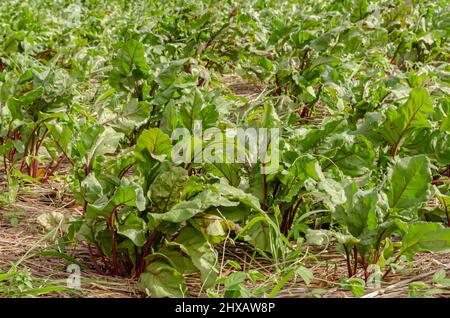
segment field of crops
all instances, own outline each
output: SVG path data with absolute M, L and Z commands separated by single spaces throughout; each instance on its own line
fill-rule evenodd
M 220 1 L 200 0 L 4 0 L 0 2 L 0 297 L 410 297 L 450 297 L 450 57 L 449 53 L 450 7 L 449 0 L 282 0 Z

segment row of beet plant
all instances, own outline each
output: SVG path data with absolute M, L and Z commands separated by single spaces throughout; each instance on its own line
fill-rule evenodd
M 63 166 L 70 166 L 71 188 L 83 213 L 72 222 L 67 238 L 85 246 L 98 273 L 139 278 L 143 289 L 154 296 L 187 296 L 186 275 L 199 272 L 205 290 L 222 281 L 221 262 L 214 245 L 231 239 L 248 241 L 260 254 L 274 259 L 290 257 L 295 263 L 304 242 L 323 246 L 332 242 L 347 261 L 348 276 L 368 281 L 375 270 L 385 277 L 418 251 L 440 252 L 450 250 L 449 182 L 450 168 L 450 111 L 448 80 L 448 14 L 443 0 L 431 4 L 389 1 L 305 1 L 301 5 L 294 1 L 260 1 L 211 3 L 207 1 L 156 4 L 138 1 L 119 1 L 107 4 L 92 0 L 80 5 L 63 0 L 48 7 L 44 1 L 26 2 L 33 10 L 11 0 L 0 14 L 2 46 L 0 56 L 0 142 L 1 168 L 10 178 L 27 182 L 46 182 Z M 216 128 L 215 138 L 234 128 L 277 129 L 279 134 L 277 157 L 280 166 L 270 172 L 264 160 L 237 163 L 197 161 L 195 152 L 188 153 L 190 160 L 180 162 L 172 156 L 178 141 L 170 138 L 175 129 L 183 129 L 192 135 L 184 144 L 196 143 L 196 123 L 201 123 L 201 131 Z M 260 89 L 250 98 L 233 94 L 225 80 L 225 74 L 238 75 Z M 200 152 L 210 151 L 214 138 L 201 141 Z

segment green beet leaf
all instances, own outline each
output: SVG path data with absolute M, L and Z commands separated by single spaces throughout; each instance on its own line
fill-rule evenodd
M 143 131 L 137 140 L 136 149 L 139 152 L 145 150 L 155 159 L 159 161 L 164 161 L 166 157 L 170 157 L 171 152 L 172 148 L 172 143 L 170 137 L 162 132 L 159 128 L 153 128 Z
M 429 222 L 420 222 L 411 224 L 408 226 L 406 234 L 402 237 L 402 245 L 399 254 L 412 255 L 419 252 L 432 252 L 436 253 L 441 252 L 446 252 L 450 251 L 450 228 L 445 228 L 442 224 Z
M 162 213 L 166 212 L 171 209 L 174 204 L 180 201 L 182 194 L 183 189 L 188 179 L 188 175 L 186 170 L 182 168 L 174 166 L 172 166 L 167 170 L 165 170 L 160 173 L 155 180 L 150 186 L 148 196 L 158 213 Z
M 407 157 L 397 161 L 389 173 L 386 192 L 388 197 L 389 207 L 393 210 L 403 214 L 408 215 L 407 211 L 402 213 L 402 211 L 418 208 L 429 200 L 431 193 L 430 191 L 432 178 L 430 168 L 430 161 L 425 155 L 418 155 L 413 157 Z
M 147 240 L 147 226 L 144 220 L 135 214 L 134 213 L 130 213 L 122 224 L 119 224 L 118 228 L 117 233 L 129 238 L 136 246 L 143 247 Z
M 217 257 L 217 252 L 213 247 L 200 232 L 192 227 L 184 227 L 181 231 L 176 240 L 177 243 L 181 244 L 184 250 L 191 258 L 193 264 L 200 272 L 201 279 L 205 288 L 211 287 L 216 280 L 218 271 L 216 267 L 218 262 Z
M 145 57 L 145 49 L 142 44 L 135 40 L 130 40 L 122 45 L 117 56 L 112 62 L 113 66 L 109 79 L 110 85 L 116 89 L 133 90 L 136 81 L 145 77 L 150 70 Z
M 139 285 L 140 289 L 145 291 L 153 297 L 185 297 L 187 290 L 183 275 L 170 265 L 163 262 L 157 261 L 149 264 L 140 278 Z
M 432 101 L 426 89 L 424 88 L 416 88 L 411 91 L 409 98 L 405 104 L 397 109 L 388 109 L 386 112 L 386 120 L 382 129 L 382 133 L 391 146 L 391 154 L 396 155 L 398 150 L 410 134 L 414 128 L 431 127 L 429 118 L 433 111 Z

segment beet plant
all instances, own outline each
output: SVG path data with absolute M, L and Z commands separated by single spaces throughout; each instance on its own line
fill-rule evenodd
M 281 279 L 274 279 L 274 286 L 256 289 L 264 296 L 276 296 L 287 283 L 300 276 L 307 285 L 313 281 L 305 262 L 313 244 L 338 251 L 345 261 L 348 278 L 342 285 L 360 296 L 374 279 L 383 280 L 419 252 L 441 253 L 450 251 L 450 121 L 448 43 L 449 18 L 447 2 L 345 0 L 341 1 L 167 1 L 59 1 L 50 5 L 45 1 L 5 1 L 0 16 L 0 174 L 13 189 L 8 198 L 28 183 L 42 183 L 65 179 L 77 204 L 66 239 L 88 251 L 93 268 L 101 274 L 137 279 L 141 290 L 155 297 L 188 296 L 187 275 L 200 275 L 202 290 L 211 295 L 251 295 L 245 284 L 262 279 L 260 274 L 239 272 L 241 266 L 232 262 L 235 272 L 224 278 L 225 261 L 216 246 L 243 242 L 257 254 L 271 261 Z

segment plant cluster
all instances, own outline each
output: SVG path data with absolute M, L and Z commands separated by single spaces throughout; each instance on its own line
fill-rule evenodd
M 438 252 L 450 250 L 450 153 L 449 44 L 450 17 L 447 0 L 429 2 L 388 0 L 302 1 L 207 1 L 137 1 L 63 0 L 58 2 L 5 0 L 0 11 L 0 166 L 12 186 L 25 182 L 47 182 L 64 163 L 70 165 L 71 188 L 84 214 L 72 223 L 67 236 L 88 246 L 93 264 L 100 273 L 140 278 L 141 288 L 153 296 L 186 296 L 185 275 L 198 272 L 205 290 L 222 281 L 215 245 L 230 239 L 247 241 L 259 252 L 276 258 L 301 257 L 302 243 L 321 245 L 333 240 L 347 262 L 349 278 L 362 273 L 363 281 L 368 282 L 376 268 L 385 278 L 401 261 L 423 251 Z M 223 132 L 228 128 L 279 128 L 279 168 L 266 172 L 264 164 L 199 162 L 179 163 L 170 158 L 175 142 L 169 137 L 177 127 L 194 133 L 196 120 L 201 122 L 203 130 L 214 127 Z M 233 94 L 224 81 L 224 74 L 236 74 L 265 88 L 252 100 Z M 202 144 L 202 152 L 209 146 L 208 140 Z M 302 267 L 303 280 L 310 280 Z

